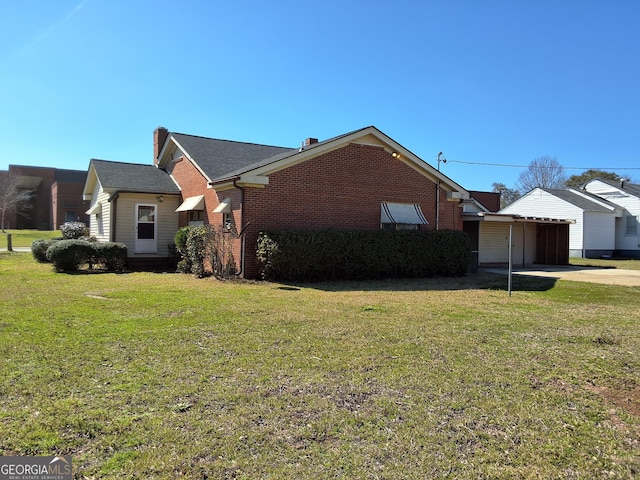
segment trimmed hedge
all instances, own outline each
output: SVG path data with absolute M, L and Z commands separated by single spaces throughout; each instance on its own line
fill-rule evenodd
M 62 240 L 60 239 L 39 239 L 33 241 L 31 247 L 31 251 L 34 258 L 40 263 L 48 263 L 49 261 L 46 256 L 46 253 L 48 249 L 53 243 Z
M 56 270 L 60 272 L 78 271 L 83 265 L 88 264 L 90 269 L 97 265 L 106 270 L 113 271 L 122 271 L 126 268 L 127 254 L 127 248 L 125 244 L 108 242 L 102 243 L 76 239 L 58 240 L 51 242 L 46 251 L 45 260 L 40 260 L 42 256 L 42 251 L 46 245 L 44 240 L 33 241 L 32 252 L 37 261 L 45 261 L 53 263 Z
M 93 255 L 94 250 L 90 242 L 83 240 L 69 239 L 71 240 L 63 240 L 53 243 L 47 250 L 46 257 L 49 262 L 53 263 L 56 270 L 60 272 L 69 271 L 76 271 L 83 265 L 90 262 Z
M 92 264 L 100 264 L 105 270 L 112 271 L 121 271 L 125 270 L 127 262 L 127 246 L 123 243 L 105 242 L 107 243 L 92 243 L 93 251 Z
M 261 232 L 258 237 L 257 255 L 262 278 L 269 280 L 308 281 L 347 279 L 363 279 L 450 276 L 460 276 L 466 273 L 470 259 L 470 246 L 467 234 L 460 231 L 445 230 L 433 231 L 335 230 L 314 231 L 275 231 Z

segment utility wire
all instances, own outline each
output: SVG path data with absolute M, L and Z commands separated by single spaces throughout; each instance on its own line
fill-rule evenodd
M 531 166 L 529 165 L 497 164 L 498 163 L 470 162 L 455 160 L 451 160 L 447 159 L 445 163 L 456 163 L 472 165 L 494 166 L 499 167 L 529 168 Z M 565 170 L 597 170 L 604 171 L 627 170 L 640 170 L 640 167 L 608 167 L 604 168 L 598 167 L 565 167 L 561 167 Z M 557 166 L 546 166 L 536 165 L 535 169 L 536 168 L 557 168 Z

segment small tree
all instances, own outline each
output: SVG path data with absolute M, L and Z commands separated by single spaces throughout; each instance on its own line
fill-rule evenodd
M 493 183 L 492 186 L 493 187 L 492 192 L 497 192 L 501 194 L 500 201 L 500 208 L 504 208 L 514 202 L 521 197 L 521 193 L 516 189 L 508 188 L 502 183 Z
M 0 172 L 0 225 L 3 233 L 5 231 L 7 214 L 16 212 L 32 198 L 34 192 L 20 188 L 19 175 L 11 171 L 6 172 Z
M 566 178 L 564 169 L 558 161 L 556 157 L 547 156 L 543 156 L 533 160 L 525 171 L 521 172 L 518 178 L 517 187 L 518 190 L 525 193 L 537 187 L 552 189 L 560 189 L 564 188 L 566 182 Z

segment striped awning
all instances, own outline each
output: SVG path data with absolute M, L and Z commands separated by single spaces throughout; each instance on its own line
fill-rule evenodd
M 423 213 L 419 204 L 409 204 L 386 202 L 381 202 L 381 223 L 408 224 L 423 224 L 425 225 L 429 223 Z

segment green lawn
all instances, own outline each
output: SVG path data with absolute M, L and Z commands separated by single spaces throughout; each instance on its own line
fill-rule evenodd
M 421 479 L 426 478 L 478 479 L 631 478 L 640 475 L 640 288 L 514 277 L 514 296 L 506 295 L 506 277 L 482 274 L 462 278 L 293 285 L 253 282 L 221 282 L 174 274 L 54 274 L 50 265 L 36 264 L 28 253 L 0 253 L 0 453 L 7 455 L 72 454 L 77 478 Z
M 29 230 L 7 230 L 4 232 L 0 233 L 0 248 L 7 249 L 7 234 L 11 234 L 12 246 L 15 247 L 31 247 L 32 242 L 37 239 L 42 239 L 61 238 L 63 234 L 58 230 L 51 231 Z
M 570 258 L 570 264 L 577 266 L 589 266 L 598 267 L 615 268 L 636 270 L 640 270 L 640 259 L 598 259 L 576 258 Z

